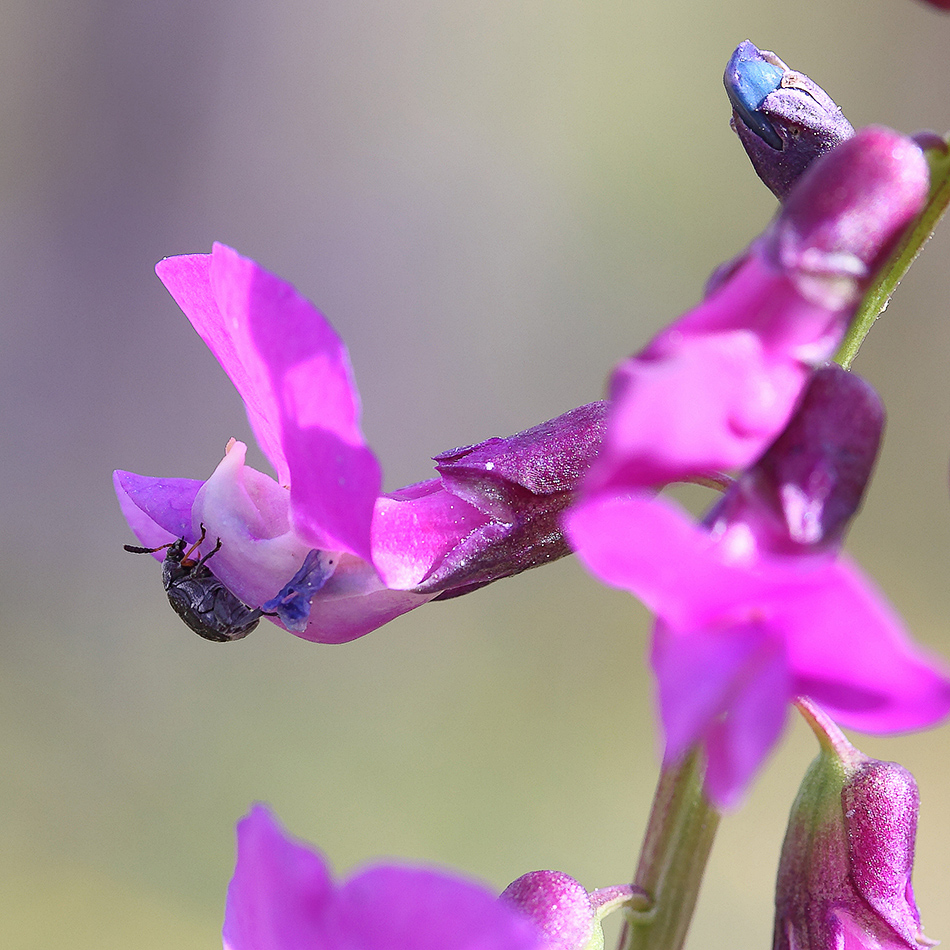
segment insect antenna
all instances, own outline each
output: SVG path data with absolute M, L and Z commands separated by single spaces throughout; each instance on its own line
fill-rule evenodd
M 144 554 L 157 553 L 157 552 L 172 546 L 175 542 L 170 542 L 154 548 L 148 548 L 130 545 L 128 544 L 123 545 L 123 549 L 129 553 Z

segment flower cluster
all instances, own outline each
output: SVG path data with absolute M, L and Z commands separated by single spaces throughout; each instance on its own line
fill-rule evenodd
M 205 480 L 114 474 L 119 503 L 144 552 L 164 559 L 164 583 L 174 606 L 194 629 L 213 640 L 243 638 L 263 615 L 307 640 L 341 644 L 429 601 L 454 597 L 574 552 L 599 580 L 634 593 L 656 616 L 651 653 L 665 742 L 664 775 L 702 756 L 705 807 L 727 808 L 738 802 L 784 729 L 790 704 L 797 703 L 816 728 L 824 750 L 796 805 L 780 869 L 775 948 L 906 947 L 924 945 L 910 883 L 917 800 L 912 778 L 894 765 L 872 762 L 850 748 L 832 723 L 879 734 L 927 727 L 950 715 L 950 672 L 913 643 L 893 609 L 840 549 L 874 467 L 884 427 L 884 408 L 871 386 L 831 361 L 861 302 L 930 197 L 930 172 L 920 142 L 879 126 L 855 131 L 829 96 L 806 76 L 746 41 L 733 53 L 724 76 L 734 128 L 761 179 L 781 201 L 774 219 L 740 256 L 714 272 L 703 300 L 614 370 L 607 402 L 592 402 L 511 437 L 494 438 L 436 455 L 437 477 L 388 493 L 381 492 L 381 468 L 361 433 L 359 401 L 345 346 L 322 314 L 289 284 L 222 244 L 208 254 L 168 258 L 157 266 L 159 276 L 234 384 L 276 479 L 246 465 L 246 445 L 231 438 L 215 471 Z M 489 950 L 600 950 L 602 914 L 624 903 L 634 923 L 662 919 L 651 894 L 628 885 L 591 892 L 560 872 L 530 872 L 497 898 L 482 887 L 440 872 L 384 864 L 334 884 L 321 856 L 285 836 L 267 810 L 258 806 L 238 826 L 238 864 L 228 895 L 224 935 L 226 950 L 485 948 Z M 660 494 L 674 481 L 718 485 L 724 493 L 700 522 Z

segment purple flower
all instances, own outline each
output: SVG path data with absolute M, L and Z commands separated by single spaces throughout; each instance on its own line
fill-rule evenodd
M 323 642 L 349 641 L 432 599 L 454 596 L 570 553 L 558 521 L 596 453 L 602 437 L 607 406 L 601 402 L 581 407 L 510 438 L 493 439 L 436 457 L 440 477 L 380 497 L 381 469 L 359 430 L 359 401 L 345 347 L 323 315 L 290 285 L 221 244 L 211 254 L 169 258 L 158 264 L 158 274 L 238 389 L 261 448 L 277 473 L 276 480 L 245 465 L 246 445 L 231 439 L 220 463 L 207 481 L 142 476 L 120 471 L 114 477 L 117 496 L 131 528 L 145 547 L 155 548 L 180 538 L 195 543 L 204 527 L 209 545 L 196 553 L 205 555 L 220 540 L 220 548 L 205 564 L 235 597 L 303 638 Z
M 387 864 L 370 867 L 336 884 L 322 856 L 306 845 L 287 838 L 264 805 L 257 805 L 237 826 L 237 864 L 228 891 L 223 932 L 224 950 L 542 950 L 546 945 L 530 921 L 483 886 L 440 871 Z
M 854 129 L 827 93 L 805 75 L 791 69 L 771 51 L 759 50 L 747 39 L 738 45 L 728 63 L 724 75 L 724 84 L 733 108 L 732 125 L 760 178 L 780 200 L 784 200 L 797 179 L 816 158 L 854 135 Z
M 751 470 L 745 472 L 701 526 L 665 499 L 638 492 L 594 494 L 567 516 L 568 535 L 586 566 L 604 582 L 632 591 L 657 615 L 652 653 L 668 762 L 674 762 L 699 742 L 707 752 L 706 792 L 719 807 L 734 804 L 785 727 L 788 703 L 799 694 L 814 697 L 842 725 L 869 732 L 887 733 L 929 726 L 950 713 L 950 679 L 942 668 L 911 644 L 896 614 L 845 557 L 835 557 L 846 523 L 858 505 L 876 453 L 883 418 L 875 395 L 861 380 L 835 366 L 817 373 L 787 431 Z
M 919 801 L 917 785 L 912 775 L 898 764 L 871 759 L 854 748 L 820 710 L 805 702 L 800 708 L 819 738 L 821 752 L 809 768 L 792 809 L 781 857 L 776 889 L 776 911 L 773 950 L 918 950 L 935 944 L 923 934 L 911 884 Z
M 867 128 L 814 162 L 798 181 L 775 220 L 735 268 L 701 304 L 658 335 L 646 348 L 616 369 L 609 389 L 612 402 L 604 448 L 590 475 L 588 491 L 643 488 L 750 465 L 785 425 L 814 366 L 832 356 L 871 276 L 925 201 L 930 179 L 921 149 L 911 140 L 884 128 Z

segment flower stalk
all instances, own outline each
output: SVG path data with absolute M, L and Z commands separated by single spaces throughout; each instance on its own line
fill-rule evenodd
M 633 885 L 652 897 L 650 905 L 639 909 L 635 905 L 627 910 L 627 918 L 620 941 L 620 950 L 679 950 L 683 946 L 695 906 L 702 878 L 721 816 L 703 793 L 704 761 L 699 749 L 695 748 L 678 762 L 664 767 L 660 775 Z

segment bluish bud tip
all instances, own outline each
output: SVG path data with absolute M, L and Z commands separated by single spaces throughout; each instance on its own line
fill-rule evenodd
M 736 49 L 730 58 L 723 77 L 724 85 L 731 104 L 745 124 L 773 149 L 781 151 L 783 147 L 782 140 L 767 117 L 759 111 L 765 99 L 780 87 L 785 70 L 766 59 L 750 41 L 744 40 Z

